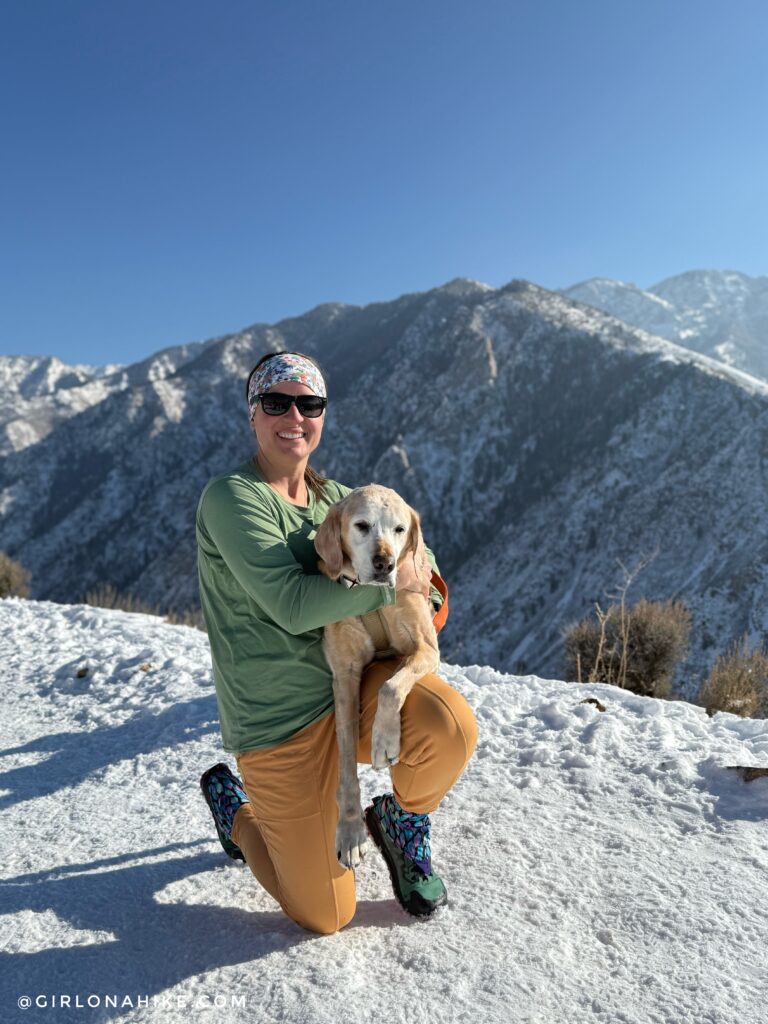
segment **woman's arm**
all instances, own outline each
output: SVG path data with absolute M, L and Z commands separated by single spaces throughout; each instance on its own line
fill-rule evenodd
M 198 510 L 198 542 L 202 551 L 210 556 L 219 555 L 245 592 L 286 632 L 297 635 L 350 616 L 361 615 L 396 601 L 395 589 L 390 587 L 359 586 L 348 589 L 320 574 L 308 575 L 296 560 L 267 505 L 262 503 L 246 482 L 226 477 L 215 480 L 204 492 Z M 205 550 L 212 544 L 214 550 Z

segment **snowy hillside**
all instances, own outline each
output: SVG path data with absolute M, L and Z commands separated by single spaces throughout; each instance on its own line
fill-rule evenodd
M 3 966 L 2 1021 L 246 1022 L 316 1024 L 356 1021 L 572 1024 L 757 1024 L 764 1019 L 768 925 L 768 777 L 746 784 L 725 765 L 768 765 L 768 722 L 707 715 L 694 705 L 637 697 L 609 687 L 503 675 L 487 667 L 442 665 L 443 676 L 467 697 L 479 720 L 479 744 L 466 773 L 433 817 L 433 856 L 449 890 L 450 905 L 426 923 L 410 918 L 395 903 L 383 863 L 373 850 L 357 874 L 359 907 L 352 924 L 330 937 L 312 936 L 288 920 L 245 868 L 224 858 L 196 783 L 200 772 L 221 755 L 206 636 L 153 618 L 85 607 L 0 600 L 0 650 L 5 671 L 1 795 L 4 811 L 0 921 Z M 387 776 L 362 769 L 364 798 L 383 790 Z M 68 1010 L 50 1005 L 64 993 L 94 1007 Z M 48 1009 L 16 1009 L 22 996 L 46 999 Z M 107 995 L 129 1000 L 122 1011 L 104 1007 Z M 606 711 L 583 700 L 598 697 Z
M 136 388 L 149 383 L 159 384 L 217 339 L 211 340 L 170 347 L 132 365 L 110 364 L 96 367 L 85 365 L 68 365 L 53 357 L 0 356 L 0 456 L 20 451 L 40 442 L 62 423 L 107 401 L 111 396 L 128 388 Z
M 0 454 L 21 450 L 39 441 L 61 420 L 105 399 L 115 387 L 109 383 L 123 367 L 117 364 L 95 367 L 80 364 L 68 365 L 54 357 L 0 356 Z
M 768 276 L 753 277 L 734 271 L 700 270 L 678 274 L 643 290 L 631 284 L 604 278 L 593 278 L 563 290 L 563 295 L 603 310 L 630 324 L 764 378 L 768 378 Z

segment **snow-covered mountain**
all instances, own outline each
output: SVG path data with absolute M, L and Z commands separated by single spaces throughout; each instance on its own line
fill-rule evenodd
M 116 364 L 100 367 L 84 365 L 68 365 L 54 357 L 0 357 L 0 455 L 19 450 L 37 442 L 49 432 L 56 423 L 103 399 L 110 391 L 109 379 L 123 367 Z
M 745 631 L 762 638 L 768 626 L 768 525 L 766 519 L 768 444 L 768 383 L 621 322 L 603 312 L 520 280 L 499 289 L 462 279 L 433 290 L 363 307 L 328 303 L 294 318 L 191 346 L 165 373 L 149 373 L 150 361 L 118 371 L 122 386 L 56 424 L 44 438 L 0 460 L 0 546 L 31 569 L 35 596 L 72 603 L 101 580 L 155 603 L 183 608 L 197 603 L 193 512 L 206 479 L 240 462 L 253 450 L 243 392 L 246 375 L 265 350 L 299 349 L 319 357 L 328 374 L 331 402 L 317 467 L 350 486 L 375 481 L 394 487 L 422 513 L 425 532 L 451 588 L 451 616 L 440 640 L 444 657 L 522 673 L 562 676 L 562 629 L 587 613 L 623 580 L 620 566 L 657 552 L 626 595 L 628 600 L 684 598 L 693 610 L 692 650 L 676 681 L 691 694 L 717 654 Z
M 188 360 L 195 357 L 207 345 L 217 340 L 197 342 L 165 349 L 135 364 L 110 364 L 96 367 L 85 365 L 68 365 L 54 357 L 0 356 L 0 456 L 29 447 L 43 439 L 61 422 L 101 403 L 115 392 L 164 379 L 173 374 Z
M 448 889 L 449 904 L 426 923 L 408 917 L 395 902 L 385 865 L 374 848 L 356 871 L 357 913 L 350 925 L 331 936 L 314 936 L 289 920 L 246 868 L 223 855 L 196 781 L 203 770 L 223 757 L 205 634 L 145 616 L 45 603 L 0 600 L 0 657 L 4 666 L 1 801 L 5 810 L 0 875 L 1 999 L 3 1021 L 126 1022 L 133 1024 L 211 1024 L 228 1019 L 247 1024 L 334 1024 L 338 1021 L 512 1024 L 761 1024 L 765 1017 L 765 949 L 768 932 L 767 777 L 746 783 L 728 765 L 768 766 L 767 722 L 706 713 L 685 702 L 658 701 L 601 685 L 586 686 L 443 663 L 439 671 L 471 704 L 479 723 L 478 747 L 465 772 L 432 817 L 432 855 Z M 365 766 L 359 770 L 364 801 L 391 787 L 388 775 Z
M 564 290 L 566 296 L 606 311 L 628 323 L 764 378 L 768 378 L 768 276 L 753 277 L 733 271 L 696 270 L 668 278 L 646 289 L 611 279 L 595 278 L 582 282 Z

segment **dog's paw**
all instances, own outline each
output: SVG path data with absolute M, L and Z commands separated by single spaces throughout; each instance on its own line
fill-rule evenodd
M 347 821 L 339 821 L 336 832 L 336 847 L 338 860 L 346 868 L 358 866 L 363 859 L 367 850 L 368 835 L 365 823 L 361 815 L 358 819 Z
M 400 719 L 399 712 L 392 714 L 388 712 L 382 713 L 380 708 L 376 713 L 372 729 L 372 768 L 377 769 L 383 769 L 395 764 L 399 761 L 400 745 Z

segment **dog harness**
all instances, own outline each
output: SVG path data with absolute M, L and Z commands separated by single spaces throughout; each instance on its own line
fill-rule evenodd
M 379 660 L 398 656 L 399 652 L 392 646 L 392 639 L 385 618 L 377 609 L 359 617 L 374 643 L 375 650 L 373 660 Z M 433 571 L 431 581 L 432 586 L 436 588 L 443 598 L 443 603 L 433 617 L 433 623 L 437 634 L 441 630 L 447 618 L 448 612 L 448 588 L 443 579 Z M 356 585 L 354 580 L 350 585 Z

